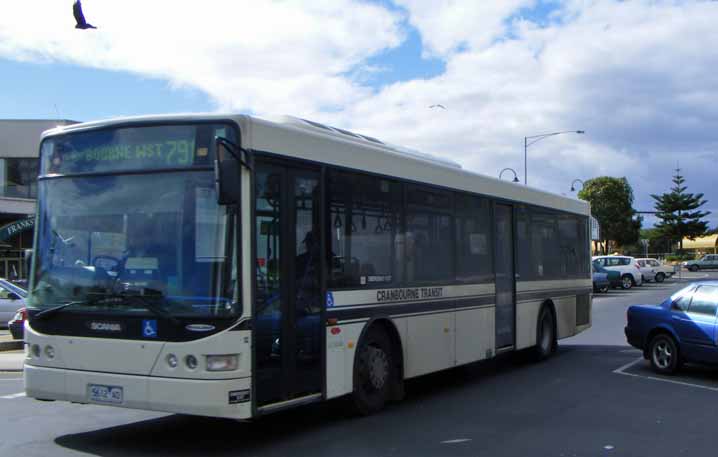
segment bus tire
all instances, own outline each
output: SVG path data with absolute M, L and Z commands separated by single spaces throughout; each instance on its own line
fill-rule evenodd
M 533 358 L 537 361 L 542 361 L 549 357 L 555 352 L 557 346 L 556 325 L 554 316 L 549 306 L 545 305 L 541 308 L 537 322 L 536 346 L 533 349 Z
M 380 411 L 388 401 L 392 399 L 397 381 L 398 374 L 393 356 L 391 341 L 384 330 L 377 326 L 372 326 L 359 345 L 355 358 L 353 380 L 353 392 L 351 398 L 355 411 L 361 415 L 368 415 Z

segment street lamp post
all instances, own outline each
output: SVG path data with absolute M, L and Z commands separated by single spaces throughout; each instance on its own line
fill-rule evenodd
M 575 130 L 573 131 L 562 131 L 530 136 L 524 136 L 524 161 L 525 175 L 524 173 L 525 181 L 525 185 L 527 185 L 527 147 L 545 138 L 562 134 L 572 133 L 581 134 L 585 134 L 585 130 Z
M 580 179 L 574 179 L 571 184 L 571 186 L 570 191 L 572 192 L 576 191 L 575 187 L 574 185 L 578 182 L 582 183 L 581 184 L 582 189 L 584 185 L 584 182 Z
M 516 171 L 512 168 L 507 167 L 507 168 L 502 169 L 499 174 L 499 179 L 503 178 L 502 177 L 502 175 L 505 171 L 509 171 L 513 172 L 514 176 L 514 178 L 511 182 L 518 183 L 520 182 L 517 176 L 517 175 Z

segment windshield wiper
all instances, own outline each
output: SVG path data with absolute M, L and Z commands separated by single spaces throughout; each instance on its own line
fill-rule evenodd
M 129 293 L 101 294 L 92 294 L 97 296 L 93 298 L 81 301 L 74 301 L 62 304 L 42 311 L 31 317 L 34 319 L 46 319 L 71 306 L 89 306 L 96 305 L 104 300 L 113 299 L 112 306 L 133 306 L 139 303 L 143 307 L 155 315 L 178 325 L 182 324 L 178 319 L 158 304 L 152 302 L 147 298 L 159 298 L 164 299 L 164 296 L 160 293 L 153 291 L 153 295 L 127 294 Z M 128 301 L 133 299 L 134 303 Z
M 33 319 L 46 319 L 54 315 L 60 311 L 64 309 L 72 306 L 85 305 L 94 305 L 97 300 L 85 300 L 83 301 L 74 301 L 66 303 L 50 308 L 44 310 L 32 316 Z
M 156 298 L 165 299 L 161 292 L 154 290 L 152 295 L 146 295 L 122 293 L 108 296 L 111 297 L 119 297 L 127 299 L 135 299 L 137 303 L 139 303 L 146 309 L 156 316 L 166 319 L 176 325 L 181 325 L 180 321 L 163 307 L 160 305 L 147 299 L 150 298 Z M 132 304 L 128 302 L 119 302 L 119 306 L 132 306 Z

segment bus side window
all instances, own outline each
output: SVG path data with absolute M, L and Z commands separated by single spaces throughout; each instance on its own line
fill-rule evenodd
M 470 282 L 491 282 L 493 278 L 493 257 L 491 236 L 489 199 L 465 194 L 455 194 L 456 206 L 455 224 L 456 228 L 456 263 L 457 267 L 456 280 Z
M 374 286 L 392 283 L 399 280 L 394 271 L 395 261 L 394 243 L 400 225 L 400 217 L 399 206 L 401 185 L 393 181 L 361 174 L 335 171 L 331 171 L 329 177 L 329 214 L 327 218 L 329 224 L 331 265 L 329 284 L 331 288 Z
M 407 282 L 418 281 L 453 281 L 455 277 L 453 269 L 453 261 L 454 253 L 451 229 L 453 222 L 453 201 L 452 194 L 424 186 L 410 185 L 407 189 L 406 226 L 407 234 L 406 276 Z

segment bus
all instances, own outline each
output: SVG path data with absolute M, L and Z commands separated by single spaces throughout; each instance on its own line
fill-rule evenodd
M 126 118 L 64 126 L 45 132 L 41 138 L 37 212 L 26 329 L 25 387 L 28 397 L 194 415 L 246 419 L 305 404 L 341 397 L 360 414 L 371 414 L 404 397 L 404 380 L 526 349 L 542 360 L 555 352 L 558 341 L 591 327 L 591 293 L 589 211 L 588 203 L 469 172 L 456 163 L 383 142 L 375 138 L 299 118 L 285 117 L 267 120 L 245 115 L 175 115 Z

